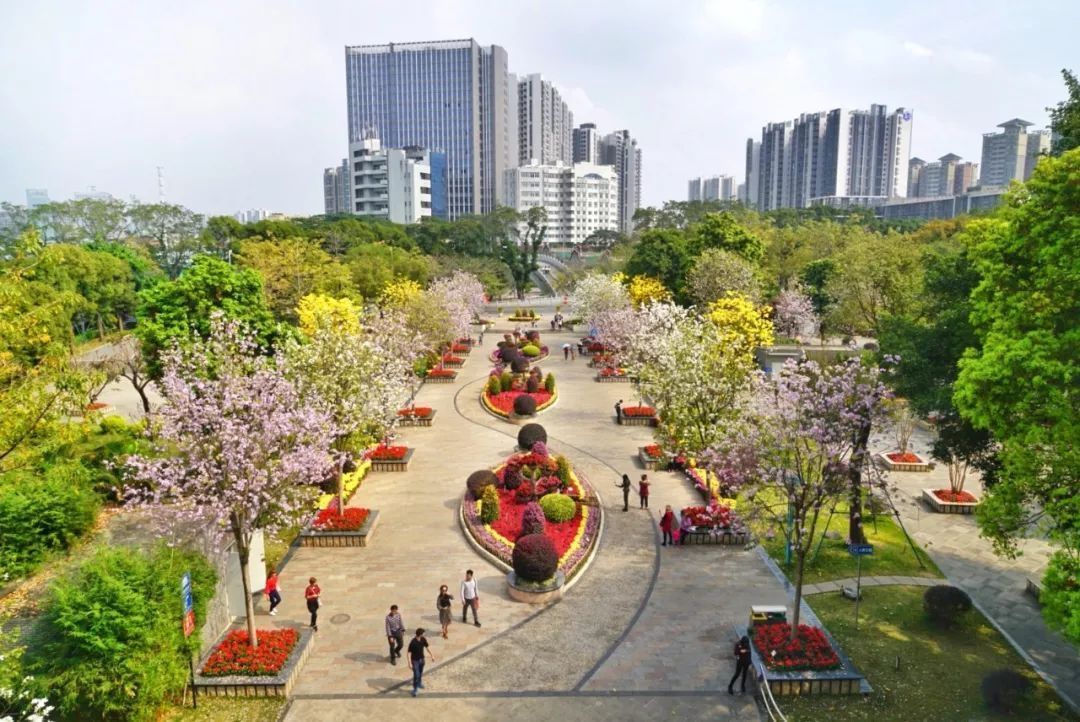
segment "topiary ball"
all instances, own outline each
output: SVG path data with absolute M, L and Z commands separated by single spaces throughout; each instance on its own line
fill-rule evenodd
M 522 357 L 516 357 L 511 362 L 511 370 L 515 373 L 525 373 L 529 368 L 529 364 L 528 360 Z
M 480 499 L 486 487 L 491 486 L 496 486 L 498 483 L 498 478 L 494 472 L 489 469 L 484 469 L 472 473 L 467 479 L 467 489 L 474 499 Z
M 543 534 L 533 534 L 520 537 L 515 544 L 512 556 L 512 566 L 518 578 L 525 581 L 542 582 L 554 576 L 558 566 L 558 556 L 553 542 Z
M 990 672 L 982 679 L 981 690 L 983 698 L 988 708 L 997 713 L 1007 714 L 1013 711 L 1032 689 L 1032 681 L 1022 674 L 1010 668 L 1004 668 Z
M 504 487 L 509 490 L 515 490 L 520 486 L 523 480 L 523 477 L 518 469 L 509 469 L 504 473 L 503 482 Z
M 518 537 L 536 534 L 544 534 L 546 528 L 545 515 L 543 510 L 539 504 L 534 501 L 530 501 L 526 506 L 523 512 L 521 533 Z
M 532 344 L 528 344 L 521 349 L 522 354 L 527 357 L 531 358 L 535 358 L 541 355 L 541 350 L 537 346 Z
M 576 512 L 576 502 L 567 495 L 555 493 L 545 495 L 541 498 L 539 503 L 547 520 L 556 523 L 568 521 L 573 518 Z
M 928 588 L 924 594 L 923 607 L 930 620 L 944 627 L 949 627 L 956 623 L 961 615 L 969 611 L 973 607 L 972 602 L 968 594 L 959 588 L 947 585 L 938 585 Z
M 530 376 L 526 384 L 526 391 L 531 394 L 538 392 L 540 388 L 540 384 L 535 376 Z
M 522 394 L 514 399 L 513 406 L 514 413 L 520 416 L 530 416 L 535 414 L 537 406 L 536 401 L 532 396 Z
M 546 444 L 548 440 L 547 434 L 545 428 L 541 425 L 537 423 L 529 423 L 520 428 L 517 439 L 519 447 L 524 450 L 531 450 L 534 445 L 537 441 L 541 441 Z

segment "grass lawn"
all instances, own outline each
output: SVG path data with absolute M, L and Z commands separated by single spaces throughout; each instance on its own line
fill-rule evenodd
M 898 576 L 942 577 L 941 572 L 920 548 L 918 554 L 926 568 L 921 568 L 902 531 L 893 518 L 878 514 L 876 525 L 868 516 L 863 525 L 870 543 L 874 545 L 874 554 L 862 559 L 862 576 Z M 827 529 L 840 533 L 841 539 L 825 539 L 816 557 L 811 549 L 804 572 L 804 583 L 810 584 L 856 576 L 856 560 L 850 554 L 844 541 L 848 530 L 847 507 L 839 505 Z M 794 578 L 794 564 L 790 569 L 783 564 L 785 542 L 781 532 L 774 539 L 761 542 L 765 549 L 790 578 Z M 815 545 L 825 531 L 826 515 L 820 520 Z
M 276 533 L 264 535 L 264 554 L 268 571 L 273 568 L 277 568 L 300 532 L 300 526 L 279 529 Z
M 286 702 L 285 698 L 261 698 L 257 699 L 243 698 L 199 697 L 197 710 L 192 708 L 189 699 L 187 707 L 168 707 L 160 719 L 164 722 L 275 722 Z
M 807 601 L 875 690 L 865 701 L 856 695 L 839 697 L 778 698 L 782 711 L 793 722 L 806 720 L 902 722 L 1017 719 L 1041 721 L 1074 719 L 1050 687 L 1044 683 L 977 610 L 971 610 L 959 627 L 944 631 L 926 622 L 922 608 L 923 587 L 888 586 L 866 589 L 860 607 L 859 631 L 855 631 L 853 602 L 832 594 L 811 595 Z M 992 715 L 984 706 L 979 686 L 985 673 L 1004 667 L 1012 668 L 1028 676 L 1036 685 L 1032 698 L 1011 718 Z

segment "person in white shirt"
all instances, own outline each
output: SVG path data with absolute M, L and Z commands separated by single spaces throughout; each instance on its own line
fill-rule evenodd
M 467 612 L 471 608 L 473 613 L 474 623 L 475 627 L 480 627 L 481 625 L 478 619 L 478 612 L 479 596 L 477 583 L 474 579 L 474 574 L 472 569 L 466 571 L 465 579 L 461 583 L 460 596 L 463 601 L 462 623 L 467 622 Z

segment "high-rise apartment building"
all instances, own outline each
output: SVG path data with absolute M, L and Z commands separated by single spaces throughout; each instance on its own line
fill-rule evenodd
M 340 166 L 336 167 L 325 168 L 323 174 L 324 202 L 324 213 L 327 215 L 347 213 L 351 213 L 350 200 L 350 175 L 348 159 L 343 159 Z
M 26 189 L 26 194 L 27 208 L 31 210 L 39 206 L 50 203 L 50 200 L 47 189 Z
M 846 111 L 842 109 L 803 114 L 794 120 L 767 124 L 762 130 L 761 142 L 748 139 L 746 159 L 746 202 L 762 211 L 809 206 L 814 199 L 859 197 L 861 205 L 876 197 L 902 197 L 907 194 L 912 116 L 911 111 L 901 108 L 889 114 L 884 106 L 875 105 L 868 111 Z
M 960 156 L 951 153 L 943 156 L 937 161 L 928 163 L 918 158 L 911 159 L 909 166 L 908 197 L 917 198 L 932 198 L 964 194 L 970 188 L 977 184 L 978 174 L 978 164 L 963 162 Z
M 1018 118 L 1001 123 L 997 127 L 1004 129 L 999 133 L 988 133 L 983 136 L 979 186 L 984 187 L 1007 187 L 1013 180 L 1024 181 L 1028 179 L 1033 171 L 1040 155 L 1049 152 L 1051 143 L 1050 131 L 1039 131 L 1028 134 L 1027 129 L 1032 123 Z
M 239 211 L 233 214 L 233 218 L 240 222 L 245 224 L 250 223 L 255 223 L 269 219 L 274 214 L 264 209 L 249 209 L 247 210 Z
M 505 171 L 508 205 L 523 213 L 533 206 L 543 206 L 547 214 L 546 243 L 561 244 L 576 244 L 584 241 L 598 230 L 619 230 L 619 179 L 613 166 L 582 163 L 570 165 L 559 162 L 548 165 L 532 163 Z
M 716 176 L 691 179 L 688 183 L 688 201 L 731 201 L 736 199 L 736 185 L 733 177 L 726 175 Z
M 473 39 L 346 47 L 348 130 L 350 143 L 363 140 L 372 130 L 388 148 L 423 147 L 445 153 L 447 169 L 448 217 L 492 211 L 501 197 L 505 170 L 518 162 L 517 139 L 511 113 L 516 113 L 517 86 L 511 86 L 506 50 L 496 45 L 481 46 Z
M 601 164 L 614 166 L 618 181 L 619 207 L 619 230 L 628 234 L 633 231 L 633 215 L 640 206 L 641 192 L 641 151 L 635 139 L 631 137 L 628 130 L 620 130 L 605 136 L 601 139 L 600 146 Z
M 573 152 L 572 159 L 573 163 L 585 163 L 600 164 L 600 143 L 601 137 L 594 123 L 584 123 L 573 130 Z
M 532 74 L 518 80 L 517 89 L 519 164 L 527 164 L 534 160 L 543 165 L 554 164 L 557 160 L 569 165 L 573 160 L 573 115 L 555 87 L 549 82 L 543 80 L 539 74 Z
M 446 164 L 444 154 L 415 146 L 399 149 L 382 147 L 379 139 L 371 137 L 350 144 L 350 159 L 349 182 L 351 187 L 350 210 L 353 214 L 406 224 L 418 222 L 424 217 L 447 217 L 447 197 Z

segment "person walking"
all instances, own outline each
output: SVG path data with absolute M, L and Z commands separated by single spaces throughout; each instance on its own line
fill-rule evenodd
M 411 693 L 413 697 L 417 696 L 418 690 L 423 688 L 422 677 L 425 661 L 425 651 L 434 663 L 435 659 L 428 642 L 424 636 L 425 632 L 424 628 L 418 628 L 415 633 L 415 637 L 410 641 L 408 649 L 409 661 L 413 676 L 413 687 Z
M 452 620 L 452 602 L 454 597 L 448 594 L 448 585 L 442 585 L 436 600 L 436 604 L 442 629 L 442 639 L 448 639 L 448 628 Z
M 693 525 L 691 516 L 685 509 L 681 513 L 681 519 L 679 529 L 679 545 L 685 545 L 687 536 L 688 536 Z
M 564 343 L 562 348 L 564 355 L 564 361 L 569 360 L 571 345 L 568 343 Z
M 659 525 L 663 534 L 662 546 L 673 545 L 672 535 L 672 531 L 674 524 L 674 514 L 670 505 L 665 507 L 665 511 L 661 518 Z
M 266 581 L 264 591 L 270 604 L 269 611 L 269 615 L 273 616 L 277 615 L 276 608 L 281 602 L 281 596 L 279 590 L 279 579 L 277 569 L 272 569 Z
M 574 346 L 570 344 L 570 350 L 569 348 L 570 356 L 570 361 L 573 361 L 572 362 L 576 360 Z
M 405 628 L 397 605 L 391 605 L 390 610 L 385 619 L 385 631 L 389 645 L 390 661 L 392 665 L 396 665 L 397 658 L 401 656 L 401 651 L 404 645 L 404 636 Z
M 471 607 L 473 614 L 474 626 L 481 627 L 478 617 L 479 596 L 477 583 L 474 579 L 474 575 L 473 570 L 469 569 L 466 573 L 465 579 L 461 582 L 460 595 L 463 601 L 462 623 L 466 623 L 467 619 L 467 612 Z
M 321 589 L 318 585 L 315 577 L 309 577 L 309 584 L 305 590 L 305 597 L 307 608 L 310 614 L 310 626 L 314 631 L 318 631 L 317 620 L 318 610 L 321 605 Z
M 735 672 L 728 686 L 728 693 L 732 695 L 734 694 L 733 688 L 736 680 L 741 676 L 741 693 L 746 693 L 746 681 L 747 673 L 751 666 L 751 654 L 750 641 L 747 636 L 743 636 L 736 644 L 734 648 L 734 654 L 736 658 L 736 667 Z
M 650 483 L 648 480 L 647 474 L 642 474 L 639 483 L 639 501 L 641 509 L 649 509 L 648 500 L 649 502 Z
M 626 474 L 623 474 L 621 483 L 617 483 L 616 486 L 622 489 L 622 492 L 624 504 L 624 512 L 628 512 L 628 503 L 631 487 L 630 477 Z
M 615 411 L 616 415 L 617 423 L 622 424 L 623 413 L 622 408 L 623 404 L 623 400 L 621 398 L 615 405 Z

